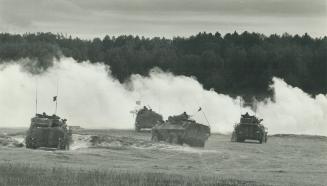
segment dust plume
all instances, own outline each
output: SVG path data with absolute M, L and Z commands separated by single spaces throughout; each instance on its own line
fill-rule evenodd
M 306 134 L 327 135 L 327 95 L 320 94 L 314 97 L 314 98 L 307 94 L 297 87 L 293 87 L 287 84 L 282 80 L 277 78 L 273 78 L 273 83 L 270 87 L 274 90 L 275 103 L 268 99 L 266 104 L 264 103 L 258 103 L 258 115 L 262 116 L 271 133 L 283 133 L 302 134 Z
M 62 117 L 67 118 L 70 125 L 77 125 L 87 128 L 107 128 L 130 129 L 134 127 L 134 115 L 130 112 L 137 108 L 136 101 L 141 101 L 141 105 L 148 105 L 154 110 L 162 114 L 166 118 L 170 115 L 180 114 L 185 111 L 190 114 L 197 121 L 211 126 L 213 132 L 229 133 L 233 130 L 233 125 L 239 121 L 240 114 L 247 112 L 254 113 L 248 108 L 240 108 L 240 101 L 229 96 L 212 91 L 203 89 L 202 85 L 193 77 L 178 76 L 156 69 L 151 70 L 149 77 L 145 77 L 138 75 L 132 75 L 129 82 L 122 84 L 111 76 L 110 68 L 102 64 L 92 64 L 88 62 L 78 63 L 70 58 L 63 58 L 59 61 L 55 61 L 53 66 L 43 73 L 38 75 L 33 75 L 28 72 L 18 63 L 3 63 L 0 67 L 0 127 L 28 127 L 30 118 L 35 114 L 35 108 L 36 86 L 38 95 L 38 113 L 45 112 L 52 115 L 55 110 L 55 105 L 51 98 L 57 94 L 57 85 L 59 85 L 58 106 L 57 114 Z M 298 88 L 287 85 L 282 79 L 274 78 L 271 87 L 275 93 L 275 103 L 268 99 L 263 102 L 258 103 L 257 115 L 264 119 L 264 123 L 270 134 L 279 133 L 293 133 L 304 134 L 327 135 L 327 95 L 318 95 L 314 99 Z M 203 110 L 198 112 L 200 106 Z

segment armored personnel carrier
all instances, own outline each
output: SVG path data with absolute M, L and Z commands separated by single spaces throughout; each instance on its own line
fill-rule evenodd
M 183 114 L 175 116 L 170 116 L 167 121 L 158 124 L 153 127 L 152 132 L 152 141 L 165 141 L 169 143 L 183 145 L 184 143 L 194 147 L 204 147 L 206 141 L 210 135 L 210 129 L 207 125 L 200 124 L 191 119 L 189 115 L 184 112 Z
M 164 122 L 163 121 L 163 116 L 155 112 L 151 109 L 146 108 L 145 106 L 137 112 L 135 123 L 135 129 L 136 131 L 140 131 L 142 129 L 150 129 L 158 123 Z
M 240 123 L 236 124 L 234 127 L 234 132 L 233 130 L 231 141 L 234 142 L 243 142 L 248 139 L 251 140 L 257 140 L 261 143 L 266 143 L 267 141 L 267 130 L 262 123 L 263 119 L 258 119 L 257 117 L 249 115 L 247 112 L 246 114 L 242 115 L 241 116 Z
M 68 150 L 72 138 L 72 134 L 71 130 L 67 128 L 66 119 L 62 119 L 58 116 L 54 115 L 50 116 L 44 113 L 42 114 L 36 114 L 36 116 L 31 119 L 31 124 L 26 136 L 25 143 L 26 141 L 26 148 L 37 149 L 37 148 L 54 149 Z

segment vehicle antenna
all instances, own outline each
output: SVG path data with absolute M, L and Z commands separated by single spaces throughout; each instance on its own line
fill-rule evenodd
M 141 103 L 140 99 L 135 102 L 136 104 L 133 110 L 130 111 L 130 112 L 133 116 L 135 119 L 140 108 Z
M 57 113 L 58 99 L 59 85 L 59 78 L 57 81 L 57 89 L 56 96 L 54 98 L 55 103 L 56 101 L 55 106 L 55 116 Z
M 202 112 L 204 117 L 206 120 L 208 124 L 209 128 L 211 128 L 211 126 L 203 110 L 201 109 Z
M 253 98 L 253 108 L 255 113 L 255 117 L 257 113 L 257 100 L 254 96 Z
M 197 113 L 201 111 L 209 127 L 210 129 L 211 127 L 211 126 L 208 119 L 207 118 L 202 108 L 203 107 L 199 107 L 199 108 L 196 113 Z M 195 100 L 198 105 L 200 105 L 198 100 L 196 98 Z M 195 114 L 194 113 L 194 115 L 195 115 Z
M 242 113 L 242 97 L 240 95 L 239 99 L 240 107 L 240 116 Z
M 161 113 L 161 100 L 159 95 L 158 99 L 159 103 L 158 104 L 159 108 L 158 109 L 159 113 Z
M 38 82 L 36 78 L 36 85 L 35 89 L 36 87 L 35 94 L 36 94 L 35 97 L 35 113 L 37 114 L 38 100 Z

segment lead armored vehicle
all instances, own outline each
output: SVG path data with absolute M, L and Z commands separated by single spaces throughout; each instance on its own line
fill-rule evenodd
M 158 123 L 164 122 L 163 121 L 163 116 L 155 112 L 151 109 L 148 108 L 144 106 L 144 107 L 137 112 L 135 123 L 135 129 L 136 131 L 140 131 L 142 129 L 150 129 Z
M 234 132 L 233 130 L 231 141 L 234 142 L 243 142 L 248 139 L 249 140 L 257 140 L 261 143 L 266 143 L 267 141 L 267 130 L 262 123 L 263 119 L 258 119 L 257 117 L 249 115 L 247 112 L 246 114 L 242 115 L 241 116 L 240 123 L 239 123 L 234 126 Z
M 183 114 L 175 116 L 170 116 L 167 121 L 158 124 L 153 127 L 152 132 L 152 141 L 165 141 L 169 143 L 182 145 L 187 144 L 194 147 L 204 147 L 206 141 L 210 135 L 210 129 L 208 126 L 198 123 L 191 119 L 189 115 L 184 112 Z
M 36 116 L 31 119 L 31 124 L 29 129 L 28 129 L 25 141 L 26 143 L 26 148 L 37 149 L 37 148 L 54 149 L 68 150 L 72 139 L 72 134 L 71 130 L 67 128 L 66 119 L 62 119 L 58 116 L 54 115 L 50 116 L 44 113 L 42 114 L 36 114 Z

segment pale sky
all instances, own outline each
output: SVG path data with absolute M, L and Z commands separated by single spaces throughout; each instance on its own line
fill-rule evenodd
M 150 37 L 156 36 L 171 38 L 175 36 L 189 36 L 203 31 L 210 32 L 214 32 L 218 31 L 223 34 L 236 31 L 241 32 L 246 31 L 263 33 L 267 35 L 275 33 L 281 34 L 285 32 L 292 34 L 302 34 L 306 32 L 315 37 L 327 36 L 327 0 L 0 0 L 0 32 L 20 33 L 31 32 L 49 32 L 60 33 L 85 38 L 102 37 L 107 34 L 116 36 L 124 34 L 129 34 Z

